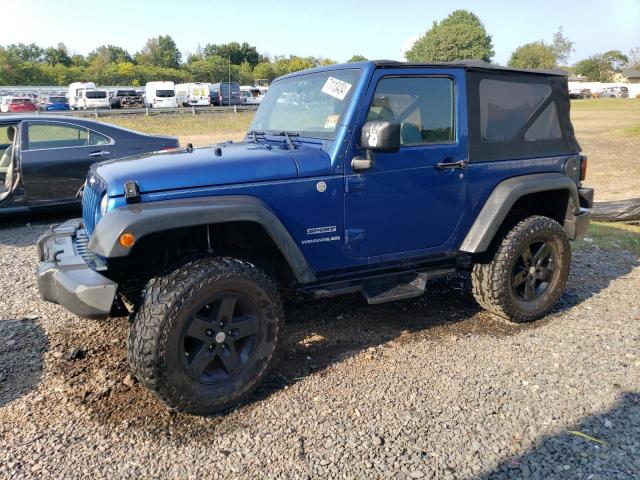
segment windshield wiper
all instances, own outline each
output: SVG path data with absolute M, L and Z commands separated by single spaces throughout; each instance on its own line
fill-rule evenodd
M 285 136 L 286 138 L 287 147 L 290 151 L 291 150 L 295 149 L 296 147 L 291 138 L 292 137 L 296 136 L 296 137 L 300 135 L 299 133 L 295 132 L 291 132 L 283 131 L 276 135 L 281 136 Z
M 259 136 L 263 136 L 266 134 L 264 133 L 265 132 L 252 130 L 247 133 L 252 136 L 252 142 L 254 143 L 258 143 L 257 141 L 257 137 Z

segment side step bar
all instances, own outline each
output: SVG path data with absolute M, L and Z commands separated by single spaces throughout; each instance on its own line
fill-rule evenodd
M 456 268 L 442 268 L 422 271 L 397 272 L 356 279 L 338 281 L 301 288 L 298 292 L 316 299 L 325 298 L 352 293 L 361 293 L 369 304 L 378 304 L 422 296 L 425 291 L 427 281 L 452 274 L 456 272 Z

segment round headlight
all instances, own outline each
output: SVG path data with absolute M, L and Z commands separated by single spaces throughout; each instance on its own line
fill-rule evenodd
M 108 195 L 105 193 L 102 198 L 100 202 L 100 211 L 101 215 L 105 215 L 107 211 Z

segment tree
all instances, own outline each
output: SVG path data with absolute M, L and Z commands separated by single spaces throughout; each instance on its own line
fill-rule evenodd
M 610 61 L 611 65 L 611 69 L 615 72 L 620 72 L 623 66 L 627 65 L 629 61 L 628 56 L 624 55 L 621 51 L 617 50 L 611 50 L 604 53 L 604 57 Z
M 103 45 L 90 52 L 87 56 L 87 60 L 89 63 L 93 63 L 97 61 L 104 64 L 113 63 L 133 62 L 131 55 L 124 49 L 120 47 L 112 45 Z
M 230 59 L 233 65 L 240 65 L 245 61 L 249 63 L 253 69 L 260 61 L 261 57 L 257 51 L 256 47 L 250 45 L 246 42 L 241 43 L 235 42 L 231 42 L 226 44 L 207 44 L 202 51 L 203 56 L 206 58 L 213 56 L 218 56 L 223 58 Z
M 631 68 L 634 69 L 640 69 L 640 46 L 638 47 L 632 48 L 629 52 L 627 65 Z
M 528 43 L 517 48 L 512 54 L 508 62 L 508 66 L 517 68 L 538 69 L 547 69 L 555 67 L 557 63 L 557 55 L 552 45 L 548 45 L 541 41 Z
M 571 53 L 575 50 L 573 47 L 574 43 L 564 36 L 563 28 L 561 25 L 553 36 L 553 39 L 551 47 L 556 57 L 556 62 L 565 66 Z
M 266 79 L 271 82 L 276 76 L 273 66 L 271 62 L 262 62 L 254 67 L 253 72 L 254 80 L 262 79 Z
M 64 43 L 59 43 L 57 47 L 50 47 L 45 50 L 43 56 L 43 61 L 52 66 L 59 64 L 69 67 L 71 65 L 72 61 L 68 54 L 67 49 Z
M 176 45 L 175 41 L 169 35 L 163 36 L 161 35 L 157 37 L 149 39 L 144 47 L 135 55 L 137 62 L 143 65 L 176 69 L 180 68 L 181 58 L 181 54 Z
M 439 22 L 434 22 L 432 27 L 420 38 L 414 44 L 405 54 L 406 60 L 418 62 L 441 62 L 468 59 L 481 59 L 489 62 L 494 54 L 491 37 L 487 33 L 485 27 L 476 15 L 466 10 L 456 10 L 443 20 Z
M 576 74 L 585 76 L 589 81 L 604 82 L 610 82 L 613 78 L 613 66 L 611 60 L 603 54 L 597 54 L 581 61 L 576 64 L 575 72 Z
M 354 55 L 346 62 L 350 63 L 357 62 L 366 61 L 369 59 L 361 55 L 358 54 Z
M 17 44 L 12 44 L 7 46 L 6 51 L 8 55 L 14 56 L 18 59 L 23 62 L 33 62 L 35 63 L 43 61 L 44 49 L 33 43 L 27 45 L 21 43 Z

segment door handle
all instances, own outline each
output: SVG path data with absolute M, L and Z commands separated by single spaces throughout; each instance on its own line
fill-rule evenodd
M 436 164 L 436 168 L 441 170 L 448 169 L 463 169 L 467 167 L 468 163 L 465 159 L 461 161 L 451 162 L 440 162 Z
M 110 152 L 108 151 L 101 150 L 99 151 L 92 152 L 88 155 L 91 157 L 95 157 L 94 158 L 98 157 L 102 157 L 110 154 Z

